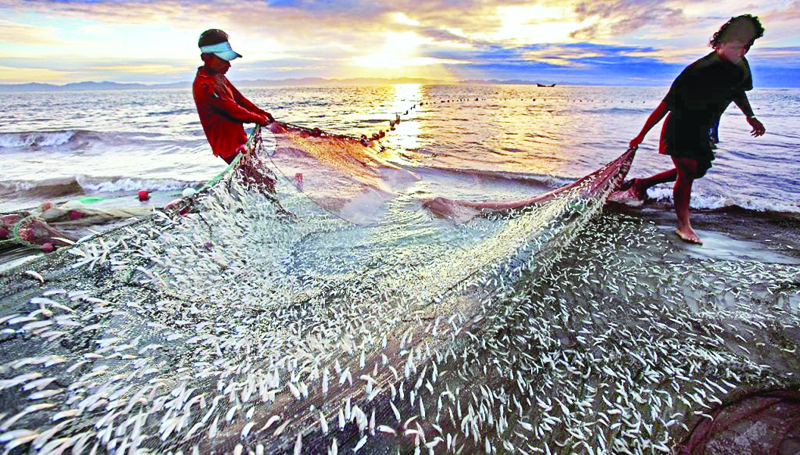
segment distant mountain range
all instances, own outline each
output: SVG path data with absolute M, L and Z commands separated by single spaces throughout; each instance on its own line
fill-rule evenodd
M 414 84 L 435 85 L 495 85 L 499 84 L 536 85 L 538 82 L 519 80 L 467 80 L 455 82 L 416 78 L 401 78 L 391 79 L 369 78 L 339 79 L 309 78 L 270 80 L 249 80 L 233 81 L 237 87 L 284 86 L 347 86 L 370 85 Z M 122 83 L 103 81 L 105 82 L 80 82 L 61 85 L 38 83 L 12 84 L 0 84 L 0 92 L 23 92 L 82 91 L 105 90 L 135 90 L 191 88 L 191 81 L 159 84 Z
M 160 84 L 154 85 L 130 83 L 102 82 L 79 82 L 60 85 L 37 83 L 13 84 L 0 84 L 0 92 L 12 92 L 35 91 L 45 92 L 54 91 L 80 91 L 103 90 L 135 90 L 159 88 L 174 88 L 189 87 L 190 83 L 185 82 L 168 84 Z

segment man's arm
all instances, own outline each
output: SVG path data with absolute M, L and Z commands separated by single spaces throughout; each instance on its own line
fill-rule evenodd
M 231 83 L 230 87 L 234 96 L 235 101 L 249 110 L 260 114 L 265 116 L 269 122 L 275 121 L 271 114 L 263 110 L 257 106 L 241 94 Z
M 666 103 L 662 101 L 656 109 L 650 115 L 638 136 L 631 141 L 629 146 L 632 148 L 638 148 L 639 144 L 642 142 L 649 131 L 664 118 L 668 111 Z
M 253 112 L 243 108 L 233 101 L 229 100 L 211 97 L 208 102 L 212 109 L 222 115 L 227 117 L 232 120 L 241 123 L 252 123 L 262 125 L 267 123 L 267 117 L 261 114 Z
M 266 116 L 257 112 L 251 111 L 241 106 L 233 99 L 229 97 L 221 95 L 215 91 L 212 84 L 205 83 L 199 86 L 199 93 L 196 92 L 196 98 L 198 102 L 206 103 L 213 111 L 228 118 L 233 121 L 241 123 L 251 123 L 262 124 L 266 123 Z
M 756 137 L 761 136 L 766 132 L 764 125 L 756 118 L 750 104 L 747 96 L 745 92 L 741 92 L 741 94 L 733 98 L 734 102 L 746 116 L 748 122 L 753 129 L 751 132 L 752 136 Z

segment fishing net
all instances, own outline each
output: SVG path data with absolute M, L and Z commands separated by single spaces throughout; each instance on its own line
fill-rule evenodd
M 28 214 L 7 214 L 0 217 L 0 248 L 21 245 L 36 248 L 40 248 L 49 243 L 51 248 L 54 246 L 65 246 L 75 242 L 71 239 L 69 235 L 59 231 L 49 225 L 47 221 L 40 216 Z
M 190 453 L 275 453 L 400 452 L 638 453 L 674 450 L 714 408 L 744 388 L 791 388 L 796 384 L 798 331 L 798 267 L 789 265 L 673 258 L 674 249 L 653 226 L 638 219 L 602 211 L 606 197 L 621 182 L 633 156 L 632 151 L 576 184 L 538 200 L 500 210 L 496 204 L 458 224 L 427 210 L 424 181 L 418 179 L 381 201 L 380 216 L 368 211 L 370 223 L 352 223 L 341 213 L 364 191 L 384 191 L 372 168 L 378 165 L 357 155 L 356 164 L 321 158 L 297 168 L 276 158 L 288 148 L 319 157 L 319 142 L 297 131 L 253 151 L 261 176 L 274 176 L 274 193 L 254 189 L 254 183 L 233 171 L 174 209 L 76 245 L 0 277 L 3 290 L 0 339 L 0 441 L 7 450 Z M 342 176 L 350 196 L 336 200 L 308 197 L 311 174 Z M 303 192 L 295 184 L 295 174 L 303 173 Z M 469 206 L 449 200 L 445 206 Z
M 800 452 L 800 394 L 796 391 L 762 391 L 750 395 L 720 407 L 712 413 L 713 419 L 706 419 L 699 423 L 682 449 L 681 453 L 686 454 L 717 453 L 722 454 L 768 454 L 772 455 L 795 454 Z
M 365 135 L 359 140 L 348 136 L 327 134 L 317 129 L 310 129 L 273 122 L 270 126 L 275 142 L 269 157 L 273 165 L 299 190 L 325 210 L 355 224 L 363 225 L 377 222 L 385 213 L 385 203 L 397 196 L 418 178 L 413 173 L 390 163 L 380 156 L 380 145 L 374 140 L 368 140 Z
M 65 203 L 54 205 L 49 202 L 34 210 L 0 215 L 0 252 L 23 247 L 38 249 L 49 252 L 58 247 L 64 247 L 74 244 L 77 239 L 87 235 L 87 228 L 119 223 L 129 219 L 150 217 L 154 209 L 150 206 L 119 208 L 86 206 L 79 201 L 69 201 Z

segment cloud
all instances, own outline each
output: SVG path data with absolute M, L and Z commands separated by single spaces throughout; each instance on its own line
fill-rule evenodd
M 13 81 L 35 82 L 71 82 L 91 80 L 109 80 L 121 82 L 162 82 L 188 80 L 193 76 L 197 65 L 178 63 L 171 61 L 161 61 L 157 59 L 150 61 L 127 61 L 121 60 L 110 63 L 104 59 L 80 60 L 60 55 L 45 58 L 27 57 L 18 57 L 7 54 L 0 54 L 0 67 L 5 68 L 0 74 L 0 83 L 9 83 Z
M 57 57 L 49 58 L 21 57 L 17 55 L 8 53 L 0 54 L 0 65 L 8 68 L 27 69 L 44 69 L 57 68 L 61 71 L 67 72 L 84 66 L 87 62 L 79 62 Z M 103 63 L 98 61 L 98 64 Z
M 336 41 L 345 46 L 363 47 L 372 37 L 387 31 L 405 31 L 411 28 L 419 28 L 426 35 L 447 41 L 464 44 L 476 40 L 480 41 L 482 36 L 503 30 L 504 24 L 498 13 L 503 7 L 515 7 L 529 3 L 509 0 L 490 3 L 476 0 L 458 1 L 438 0 L 422 2 L 410 0 L 381 3 L 363 0 L 353 1 L 289 1 L 243 2 L 236 0 L 203 0 L 192 2 L 177 0 L 158 1 L 154 0 L 137 1 L 115 0 L 80 1 L 62 0 L 28 0 L 24 1 L 0 0 L 0 9 L 21 12 L 84 18 L 111 24 L 169 24 L 188 30 L 200 30 L 214 26 L 225 28 L 234 36 L 243 34 L 266 38 L 297 46 Z
M 589 48 L 582 46 L 548 46 L 540 49 L 524 51 L 521 56 L 526 60 L 545 63 L 558 66 L 585 67 L 586 65 L 582 60 L 604 57 L 610 55 L 606 51 L 600 48 Z
M 632 58 L 640 58 L 644 60 L 652 60 L 665 63 L 678 64 L 687 64 L 706 54 L 711 50 L 707 47 L 698 46 L 693 48 L 651 48 L 635 49 L 623 52 L 621 55 Z
M 391 56 L 385 56 L 385 58 L 378 58 L 375 56 L 367 56 L 363 57 L 356 57 L 351 60 L 356 66 L 371 67 L 376 67 L 387 69 L 393 69 L 413 67 L 437 65 L 452 65 L 467 64 L 468 62 L 452 59 L 443 59 L 431 57 L 418 57 L 398 58 Z
M 166 2 L 155 0 L 132 1 L 120 0 L 53 0 L 24 0 L 20 1 L 8 0 L 0 0 L 0 8 L 5 10 L 28 14 L 32 13 L 72 17 L 90 18 L 113 24 L 150 23 L 193 16 L 200 17 L 204 14 L 214 14 L 212 2 L 202 3 L 193 3 L 176 0 Z
M 769 10 L 760 16 L 761 19 L 766 22 L 791 22 L 797 25 L 797 20 L 800 20 L 800 1 L 793 1 L 784 9 L 777 8 Z
M 186 66 L 177 66 L 165 64 L 139 63 L 130 63 L 128 64 L 114 64 L 90 66 L 85 69 L 89 70 L 108 71 L 129 73 L 152 74 L 186 74 Z
M 574 8 L 575 14 L 583 21 L 593 20 L 598 22 L 571 33 L 572 37 L 579 40 L 588 40 L 623 35 L 645 28 L 681 23 L 685 23 L 688 19 L 684 14 L 682 9 L 671 7 L 666 3 L 660 0 L 592 0 L 578 2 Z
M 6 66 L 0 65 L 0 81 L 5 84 L 12 83 L 26 83 L 31 81 L 48 82 L 58 82 L 68 80 L 68 73 L 61 71 L 44 68 L 23 68 Z
M 795 47 L 772 48 L 768 47 L 755 47 L 748 55 L 748 59 L 755 63 L 759 63 L 780 68 L 800 68 L 800 46 Z
M 31 45 L 60 45 L 65 43 L 58 38 L 55 30 L 50 27 L 35 26 L 28 24 L 18 23 L 5 19 L 0 19 L 0 43 Z
M 313 76 L 343 78 L 375 74 L 382 70 L 413 71 L 449 72 L 476 78 L 535 78 L 535 74 L 588 74 L 589 79 L 604 71 L 619 75 L 631 70 L 660 81 L 708 51 L 707 39 L 730 15 L 745 12 L 737 0 L 706 1 L 606 0 L 449 0 L 375 2 L 371 0 L 270 0 L 251 2 L 227 0 L 0 0 L 0 50 L 9 56 L 0 60 L 0 66 L 57 69 L 72 78 L 90 74 L 119 78 L 155 78 L 162 72 L 167 78 L 190 77 L 199 62 L 195 39 L 206 28 L 222 28 L 230 33 L 233 47 L 246 57 L 234 63 L 234 70 L 253 78 L 302 77 Z M 751 9 L 763 19 L 768 32 L 752 53 L 754 60 L 784 67 L 799 59 L 794 47 L 800 45 L 795 23 L 800 16 L 800 2 L 769 1 Z M 24 54 L 18 50 L 17 44 L 29 45 Z M 39 57 L 38 62 L 22 57 Z

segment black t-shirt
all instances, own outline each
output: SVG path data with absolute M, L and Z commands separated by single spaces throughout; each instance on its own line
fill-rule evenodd
M 752 89 L 752 81 L 748 61 L 743 58 L 737 65 L 722 58 L 714 51 L 687 67 L 675 80 L 663 101 L 670 112 L 662 132 L 663 152 L 669 155 L 702 158 L 713 160 L 713 154 L 710 147 L 708 130 L 714 125 L 733 99 Z

